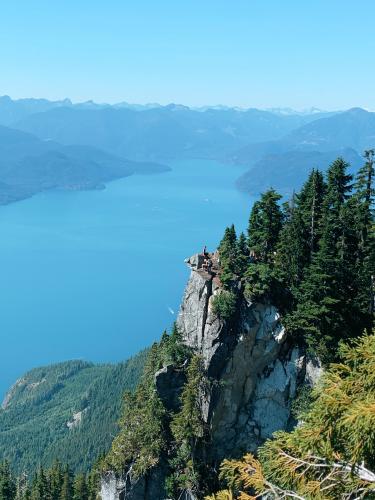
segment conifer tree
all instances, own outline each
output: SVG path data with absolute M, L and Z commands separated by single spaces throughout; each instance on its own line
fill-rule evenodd
M 16 491 L 16 487 L 15 482 L 10 469 L 9 462 L 5 461 L 0 464 L 0 500 L 11 500 L 15 497 Z
M 275 279 L 274 266 L 276 258 L 276 252 L 283 221 L 283 213 L 278 203 L 282 197 L 275 190 L 272 189 L 261 195 L 261 199 L 255 202 L 250 214 L 248 230 L 248 246 L 250 254 L 249 264 L 244 275 L 245 287 L 244 296 L 251 301 L 271 301 L 273 293 L 278 287 Z
M 165 346 L 165 357 L 164 364 L 172 363 L 175 365 L 181 365 L 187 361 L 191 356 L 191 349 L 182 343 L 182 336 L 179 330 L 178 330 L 176 322 L 174 322 L 171 333 L 168 337 L 168 340 Z
M 46 473 L 41 466 L 36 473 L 31 486 L 31 500 L 50 500 L 51 497 L 49 485 Z M 70 496 L 69 498 L 63 498 L 60 500 L 70 500 Z
M 312 351 L 320 356 L 321 360 L 325 362 L 337 356 L 337 344 L 341 338 L 348 338 L 351 334 L 350 325 L 345 318 L 350 310 L 347 301 L 350 294 L 348 289 L 353 280 L 353 271 L 351 247 L 353 234 L 349 229 L 354 225 L 349 220 L 351 212 L 348 208 L 348 200 L 351 187 L 350 183 L 352 179 L 346 172 L 348 164 L 339 158 L 330 167 L 327 173 L 327 183 L 326 194 L 323 200 L 321 222 L 321 234 L 317 250 L 312 253 L 311 263 L 305 268 L 304 277 L 296 294 L 297 300 L 297 306 L 285 320 L 285 324 L 290 331 L 303 336 Z
M 73 480 L 72 473 L 69 467 L 70 466 L 66 466 L 64 471 L 63 472 L 61 488 L 60 495 L 60 500 L 72 500 L 73 494 Z
M 326 189 L 322 173 L 318 169 L 313 169 L 302 189 L 298 196 L 298 209 L 302 221 L 303 229 L 303 233 L 304 261 L 303 265 L 307 265 L 311 260 L 312 256 L 318 247 L 318 243 L 321 233 L 321 223 L 325 190 Z
M 230 287 L 231 283 L 235 277 L 237 270 L 237 237 L 234 225 L 232 224 L 231 226 L 226 228 L 223 238 L 220 243 L 218 248 L 219 252 L 221 269 L 222 269 L 221 276 L 221 280 L 225 287 Z
M 111 449 L 102 464 L 102 469 L 122 472 L 131 464 L 132 475 L 135 479 L 145 474 L 147 470 L 157 464 L 161 453 L 165 446 L 164 423 L 166 416 L 166 411 L 155 389 L 154 374 L 163 365 L 164 345 L 168 340 L 166 334 L 160 344 L 154 343 L 150 350 L 140 383 L 134 393 L 128 391 L 123 395 L 124 406 L 120 424 L 120 432 L 113 442 Z
M 84 473 L 80 473 L 75 476 L 73 484 L 73 500 L 88 500 L 88 489 L 86 481 L 86 477 Z
M 50 494 L 51 500 L 59 500 L 60 498 L 61 491 L 63 479 L 63 469 L 59 461 L 55 461 L 51 467 L 48 472 L 48 481 L 50 490 Z
M 100 489 L 100 482 L 101 478 L 99 468 L 98 469 L 100 461 L 101 463 L 102 457 L 98 462 L 90 471 L 87 476 L 87 484 L 88 496 L 88 500 L 97 500 L 98 496 L 98 493 Z
M 254 253 L 256 258 L 260 261 L 267 263 L 273 259 L 273 255 L 276 250 L 279 236 L 282 226 L 282 213 L 278 203 L 282 197 L 273 189 L 271 189 L 261 195 L 261 199 L 255 202 L 250 215 L 248 233 L 250 251 Z
M 200 440 L 204 437 L 206 430 L 205 423 L 203 419 L 202 402 L 205 396 L 207 389 L 207 384 L 203 359 L 198 355 L 194 355 L 187 370 L 187 381 L 183 389 L 181 396 L 181 410 L 173 416 L 171 423 L 171 429 L 174 440 L 175 454 L 170 463 L 174 472 L 167 480 L 167 489 L 170 494 L 180 496 L 181 492 L 185 490 L 198 493 L 201 479 L 200 474 L 200 464 L 198 458 Z
M 341 158 L 337 158 L 332 164 L 328 170 L 327 175 L 327 192 L 324 200 L 323 227 L 323 237 L 325 240 L 325 244 L 330 246 L 330 250 L 336 255 L 341 262 L 345 262 L 346 252 L 346 232 L 345 205 L 350 195 L 352 176 L 347 173 L 348 164 Z
M 29 500 L 31 494 L 28 479 L 28 477 L 26 473 L 22 473 L 17 477 L 16 482 L 16 489 L 15 500 Z
M 249 250 L 247 244 L 247 240 L 245 235 L 242 231 L 238 239 L 236 255 L 237 255 L 236 268 L 236 275 L 243 276 L 249 264 Z
M 303 263 L 305 259 L 304 251 L 305 245 L 303 224 L 300 211 L 296 205 L 296 197 L 295 194 L 292 203 L 285 203 L 283 207 L 283 215 L 284 223 L 280 235 L 275 262 L 277 270 L 277 275 L 283 284 L 292 291 L 299 285 L 302 277 L 304 268 Z
M 356 212 L 356 226 L 358 242 L 356 269 L 356 273 L 358 292 L 355 298 L 359 309 L 366 316 L 364 327 L 369 328 L 369 322 L 374 312 L 374 294 L 375 258 L 375 232 L 374 199 L 375 194 L 374 183 L 375 172 L 374 165 L 374 150 L 369 150 L 365 152 L 365 164 L 358 172 L 355 186 L 357 191 L 355 196 Z
M 75 475 L 71 472 L 68 466 L 62 467 L 61 463 L 57 461 L 48 469 L 39 468 L 30 481 L 26 473 L 22 473 L 16 478 L 12 473 L 8 462 L 0 462 L 0 500 L 97 500 L 100 483 L 99 461 L 103 460 L 103 456 L 100 456 L 97 462 L 89 473 L 79 473 Z
M 194 450 L 198 439 L 203 436 L 204 428 L 204 424 L 202 419 L 201 402 L 201 398 L 204 394 L 204 380 L 205 374 L 203 360 L 199 355 L 195 355 L 191 361 L 187 371 L 187 382 L 184 386 L 181 397 L 181 410 L 174 418 L 171 425 L 172 431 L 176 440 L 180 442 L 187 440 L 190 447 Z

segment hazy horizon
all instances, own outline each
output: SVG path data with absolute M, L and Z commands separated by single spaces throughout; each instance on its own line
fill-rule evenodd
M 156 3 L 141 0 L 135 4 L 113 0 L 107 3 L 68 0 L 62 4 L 36 0 L 32 2 L 4 3 L 0 22 L 2 79 L 0 91 L 16 98 L 33 95 L 55 100 L 69 96 L 75 102 L 91 100 L 112 103 L 126 101 L 133 103 L 159 102 L 163 105 L 174 102 L 196 107 L 221 103 L 230 107 L 261 108 L 287 107 L 298 110 L 313 106 L 327 110 L 346 109 L 359 106 L 368 109 L 375 109 L 373 87 L 375 68 L 371 63 L 375 47 L 375 40 L 367 35 L 373 30 L 375 4 L 369 0 L 350 5 L 334 0 L 328 3 L 320 0 L 310 4 L 290 0 L 282 3 L 272 0 L 264 2 L 240 0 L 234 4 L 209 1 L 203 3 L 193 0 L 185 5 L 166 0 Z
M 68 101 L 73 105 L 77 105 L 91 103 L 100 106 L 113 106 L 125 104 L 131 106 L 158 106 L 163 107 L 171 105 L 182 106 L 195 110 L 200 110 L 206 108 L 222 108 L 235 109 L 243 111 L 251 109 L 256 109 L 266 111 L 287 111 L 299 113 L 326 112 L 340 112 L 355 108 L 360 108 L 370 112 L 374 112 L 375 108 L 371 108 L 364 106 L 354 105 L 347 108 L 331 108 L 321 108 L 313 104 L 298 108 L 287 106 L 282 104 L 273 106 L 258 107 L 254 105 L 244 106 L 237 106 L 228 104 L 224 102 L 214 103 L 207 103 L 200 105 L 193 105 L 182 102 L 165 101 L 165 102 L 152 101 L 134 102 L 125 98 L 121 100 L 112 102 L 108 99 L 103 101 L 97 101 L 91 98 L 84 100 L 75 100 L 68 96 L 64 96 L 54 99 L 49 99 L 42 95 L 38 96 L 31 95 L 15 96 L 0 92 L 0 99 L 7 97 L 13 101 L 32 100 L 46 100 L 52 102 L 61 102 Z

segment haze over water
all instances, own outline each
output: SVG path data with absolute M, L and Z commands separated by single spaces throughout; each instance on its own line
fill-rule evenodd
M 45 364 L 77 358 L 99 362 L 113 362 L 125 359 L 153 342 L 175 319 L 189 271 L 183 260 L 206 245 L 214 250 L 228 224 L 235 223 L 238 229 L 245 230 L 252 200 L 235 189 L 234 182 L 244 169 L 210 161 L 191 160 L 171 163 L 173 171 L 155 176 L 133 176 L 110 183 L 104 191 L 70 192 L 46 192 L 27 200 L 0 208 L 2 243 L 0 247 L 0 329 L 2 341 L 1 357 L 0 397 L 11 384 L 28 369 Z

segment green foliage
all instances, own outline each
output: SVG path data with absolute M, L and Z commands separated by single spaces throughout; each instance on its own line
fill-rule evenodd
M 23 473 L 17 477 L 11 472 L 8 462 L 5 461 L 0 463 L 0 500 L 97 500 L 100 487 L 100 479 L 96 465 L 90 473 L 79 473 L 75 476 L 68 466 L 64 466 L 56 460 L 48 470 L 41 467 L 32 475 L 28 477 Z
M 197 459 L 200 443 L 204 435 L 205 427 L 202 418 L 202 396 L 207 389 L 203 360 L 198 356 L 192 356 L 192 351 L 182 344 L 180 334 L 175 324 L 170 335 L 164 332 L 160 342 L 154 344 L 150 350 L 140 383 L 134 393 L 126 393 L 124 397 L 124 405 L 119 434 L 114 440 L 110 451 L 101 465 L 103 471 L 111 470 L 119 474 L 127 472 L 136 480 L 158 464 L 167 451 L 168 442 L 172 441 L 173 451 L 169 450 L 169 460 L 170 474 L 166 482 L 166 490 L 175 492 L 186 488 L 196 492 L 200 479 L 200 463 Z M 170 362 L 186 371 L 186 381 L 181 394 L 181 407 L 177 412 L 169 414 L 158 397 L 155 387 L 154 376 L 156 371 Z
M 233 315 L 235 313 L 237 300 L 236 294 L 232 291 L 222 290 L 219 294 L 215 295 L 212 301 L 212 305 L 213 311 L 220 319 L 225 320 L 229 320 Z
M 132 390 L 139 380 L 147 353 L 142 352 L 128 361 L 114 365 L 96 365 L 80 361 L 72 361 L 35 369 L 24 375 L 16 384 L 10 392 L 6 408 L 0 411 L 0 460 L 7 459 L 16 473 L 26 471 L 31 474 L 37 470 L 38 466 L 49 467 L 56 458 L 65 463 L 69 463 L 73 471 L 87 471 L 101 452 L 109 449 L 113 436 L 118 430 L 117 422 L 121 411 L 121 396 L 126 389 Z M 73 415 L 82 412 L 82 422 L 69 430 L 67 423 L 73 421 Z
M 6 500 L 14 498 L 16 491 L 16 486 L 15 479 L 10 469 L 9 462 L 3 461 L 0 465 L 0 500 Z
M 291 414 L 294 419 L 298 420 L 302 419 L 306 412 L 308 411 L 313 400 L 312 395 L 312 389 L 309 385 L 305 384 L 298 388 L 297 393 L 295 398 L 291 404 Z
M 200 459 L 200 448 L 199 446 L 207 431 L 203 416 L 202 405 L 208 390 L 208 384 L 205 372 L 203 360 L 199 355 L 194 355 L 187 370 L 187 381 L 183 389 L 181 396 L 181 408 L 179 412 L 172 417 L 170 426 L 173 438 L 173 444 L 174 454 L 170 461 L 170 466 L 172 471 L 166 482 L 167 493 L 173 497 L 180 494 L 184 490 L 189 490 L 195 493 L 199 491 L 202 480 L 201 474 L 202 462 Z
M 269 264 L 263 263 L 251 263 L 248 267 L 244 277 L 245 279 L 244 297 L 249 301 L 257 301 L 270 300 L 275 286 L 274 273 L 273 269 Z
M 333 365 L 324 373 L 319 386 L 313 391 L 313 402 L 308 411 L 304 413 L 303 423 L 290 433 L 276 432 L 273 439 L 266 442 L 259 450 L 259 460 L 249 454 L 239 461 L 224 461 L 221 470 L 221 475 L 227 482 L 231 490 L 232 498 L 251 499 L 254 492 L 258 495 L 267 495 L 267 498 L 302 498 L 308 500 L 329 500 L 359 498 L 372 498 L 375 494 L 375 334 L 363 336 L 349 344 L 341 346 L 342 363 Z M 214 495 L 212 499 L 226 498 Z
M 231 284 L 236 278 L 238 253 L 237 238 L 235 230 L 234 225 L 226 228 L 223 238 L 220 243 L 218 248 L 220 257 L 220 263 L 222 271 L 221 274 L 221 280 L 223 284 L 226 288 L 229 288 Z
M 326 185 L 322 174 L 319 170 L 313 169 L 302 189 L 298 196 L 297 202 L 298 204 L 298 210 L 302 224 L 303 238 L 301 243 L 304 245 L 305 258 L 305 262 L 309 262 L 309 257 L 316 251 L 321 231 L 321 224 L 323 212 L 323 205 L 326 192 Z
M 323 200 L 317 233 L 319 237 L 303 271 L 303 276 L 293 291 L 295 306 L 289 313 L 284 322 L 290 332 L 306 342 L 312 352 L 316 353 L 325 364 L 337 358 L 337 346 L 339 341 L 359 334 L 365 328 L 371 328 L 372 316 L 369 310 L 371 291 L 371 276 L 369 268 L 365 273 L 366 278 L 361 283 L 358 279 L 358 267 L 363 268 L 364 258 L 360 251 L 360 229 L 357 222 L 356 212 L 364 210 L 357 193 L 350 197 L 351 177 L 346 174 L 347 164 L 339 158 L 331 166 L 327 174 L 326 193 Z M 370 208 L 367 207 L 369 225 L 372 218 Z M 359 303 L 359 297 L 366 295 L 366 299 Z
M 260 201 L 255 202 L 250 215 L 248 232 L 249 240 L 249 248 L 255 255 L 256 259 L 266 263 L 273 259 L 273 255 L 277 246 L 279 234 L 282 228 L 282 213 L 278 203 L 281 197 L 273 188 L 262 194 Z
M 369 307 L 369 297 L 373 290 L 373 277 L 375 274 L 375 237 L 374 214 L 374 202 L 375 190 L 373 185 L 375 176 L 374 161 L 375 150 L 370 150 L 365 152 L 366 163 L 359 171 L 357 176 L 355 185 L 357 190 L 355 197 L 355 216 L 359 243 L 358 248 L 355 272 L 355 278 L 357 285 L 358 293 L 354 299 L 359 309 L 364 310 Z M 370 312 L 373 312 L 374 303 L 370 303 Z
M 242 232 L 238 239 L 237 245 L 236 260 L 236 271 L 239 276 L 242 276 L 246 271 L 247 267 L 249 264 L 249 250 L 246 237 Z
M 190 349 L 182 343 L 181 333 L 178 331 L 176 323 L 174 323 L 171 334 L 169 335 L 164 331 L 159 347 L 159 355 L 161 365 L 165 365 L 169 364 L 180 365 L 190 358 L 191 354 L 191 349 Z
M 203 360 L 199 355 L 194 355 L 187 370 L 187 381 L 183 388 L 181 399 L 181 410 L 173 418 L 171 424 L 172 433 L 177 443 L 181 443 L 186 440 L 193 448 L 198 438 L 202 438 L 204 431 L 204 424 L 202 418 L 202 398 L 206 392 L 205 381 L 205 372 Z
M 141 383 L 137 389 L 135 394 L 127 393 L 124 396 L 124 407 L 123 416 L 120 421 L 120 425 L 122 430 L 112 443 L 112 447 L 110 452 L 106 459 L 105 466 L 117 472 L 122 472 L 132 464 L 132 475 L 136 478 L 144 474 L 147 470 L 155 465 L 158 461 L 165 442 L 163 434 L 163 419 L 165 416 L 165 410 L 154 389 L 150 389 L 149 384 Z
M 73 500 L 87 500 L 88 498 L 88 487 L 86 477 L 84 474 L 80 473 L 76 475 L 76 476 L 73 483 Z
M 183 365 L 191 356 L 191 350 L 181 343 L 181 337 L 175 324 L 170 335 L 164 332 L 160 342 L 153 345 L 148 354 L 140 383 L 134 393 L 129 392 L 125 393 L 122 416 L 120 420 L 120 432 L 114 440 L 111 449 L 102 464 L 102 470 L 112 470 L 120 474 L 131 467 L 132 478 L 140 477 L 157 464 L 166 447 L 168 427 L 168 415 L 156 392 L 154 376 L 159 369 L 168 364 Z
M 157 370 L 158 361 L 157 345 L 154 345 L 151 349 L 141 381 L 134 393 L 126 392 L 123 398 L 123 411 L 120 423 L 120 432 L 114 440 L 110 451 L 103 464 L 104 470 L 112 470 L 119 473 L 123 472 L 132 465 L 132 473 L 135 478 L 140 476 L 157 463 L 165 444 L 163 423 L 166 413 L 164 408 L 156 393 L 153 378 L 154 374 Z
M 364 329 L 371 330 L 374 319 L 375 232 L 374 205 L 374 151 L 365 152 L 365 164 L 358 173 L 353 194 L 352 176 L 347 174 L 348 165 L 341 157 L 334 161 L 327 171 L 326 180 L 318 170 L 313 170 L 299 193 L 295 193 L 289 203 L 284 203 L 282 210 L 279 205 L 281 196 L 272 189 L 261 195 L 260 200 L 255 203 L 250 214 L 247 243 L 242 234 L 237 241 L 234 226 L 228 227 L 219 248 L 221 268 L 220 278 L 225 289 L 250 301 L 272 303 L 278 307 L 283 316 L 283 323 L 294 342 L 305 346 L 325 364 L 339 359 L 338 343 L 343 340 L 358 336 Z M 225 296 L 215 298 L 215 309 L 228 319 L 232 310 L 228 305 Z
M 340 158 L 333 162 L 328 170 L 325 181 L 319 171 L 313 170 L 300 193 L 294 194 L 291 202 L 284 204 L 282 216 L 277 208 L 278 196 L 273 192 L 265 193 L 254 206 L 250 218 L 248 245 L 250 249 L 250 262 L 237 276 L 246 299 L 273 302 L 284 312 L 283 323 L 294 342 L 303 344 L 327 366 L 333 361 L 338 361 L 326 373 L 319 387 L 312 392 L 306 385 L 301 388 L 292 407 L 293 417 L 303 421 L 292 433 L 279 432 L 259 450 L 259 460 L 249 453 L 241 460 L 223 461 L 221 476 L 230 487 L 209 499 L 253 499 L 264 495 L 268 498 L 332 499 L 375 498 L 375 335 L 359 337 L 364 330 L 370 331 L 374 321 L 375 227 L 374 210 L 374 151 L 365 151 L 365 164 L 358 174 L 353 190 L 352 177 L 347 174 L 347 163 Z M 351 340 L 352 344 L 342 344 L 344 340 Z M 274 230 L 270 230 L 271 222 L 275 223 Z
M 317 248 L 319 239 L 321 234 L 321 225 L 324 195 L 326 187 L 324 181 L 322 173 L 317 170 L 313 169 L 306 182 L 299 193 L 294 195 L 290 203 L 285 204 L 284 213 L 284 222 L 277 248 L 276 263 L 277 272 L 279 277 L 294 292 L 302 280 L 304 271 L 311 262 L 312 257 Z

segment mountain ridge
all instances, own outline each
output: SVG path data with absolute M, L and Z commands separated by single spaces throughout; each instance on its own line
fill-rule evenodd
M 179 157 L 204 157 L 217 158 L 248 143 L 279 138 L 311 119 L 316 119 L 316 115 L 306 116 L 280 116 L 263 110 L 251 109 L 240 111 L 232 109 L 217 109 L 211 108 L 199 111 L 182 106 L 172 104 L 165 106 L 147 109 L 142 112 L 127 108 L 106 107 L 98 109 L 82 109 L 75 107 L 62 107 L 51 109 L 42 113 L 35 113 L 12 125 L 22 130 L 32 132 L 42 139 L 52 139 L 65 144 L 76 143 L 95 145 L 115 154 L 137 160 L 163 160 Z
M 160 173 L 170 170 L 168 166 L 153 162 L 139 162 L 124 159 L 99 149 L 94 146 L 74 145 L 61 145 L 55 141 L 43 140 L 38 139 L 35 135 L 0 125 L 0 173 L 1 177 L 0 190 L 0 204 L 5 204 L 27 198 L 42 191 L 52 189 L 94 189 L 103 188 L 106 182 L 123 177 L 135 174 L 151 174 Z

